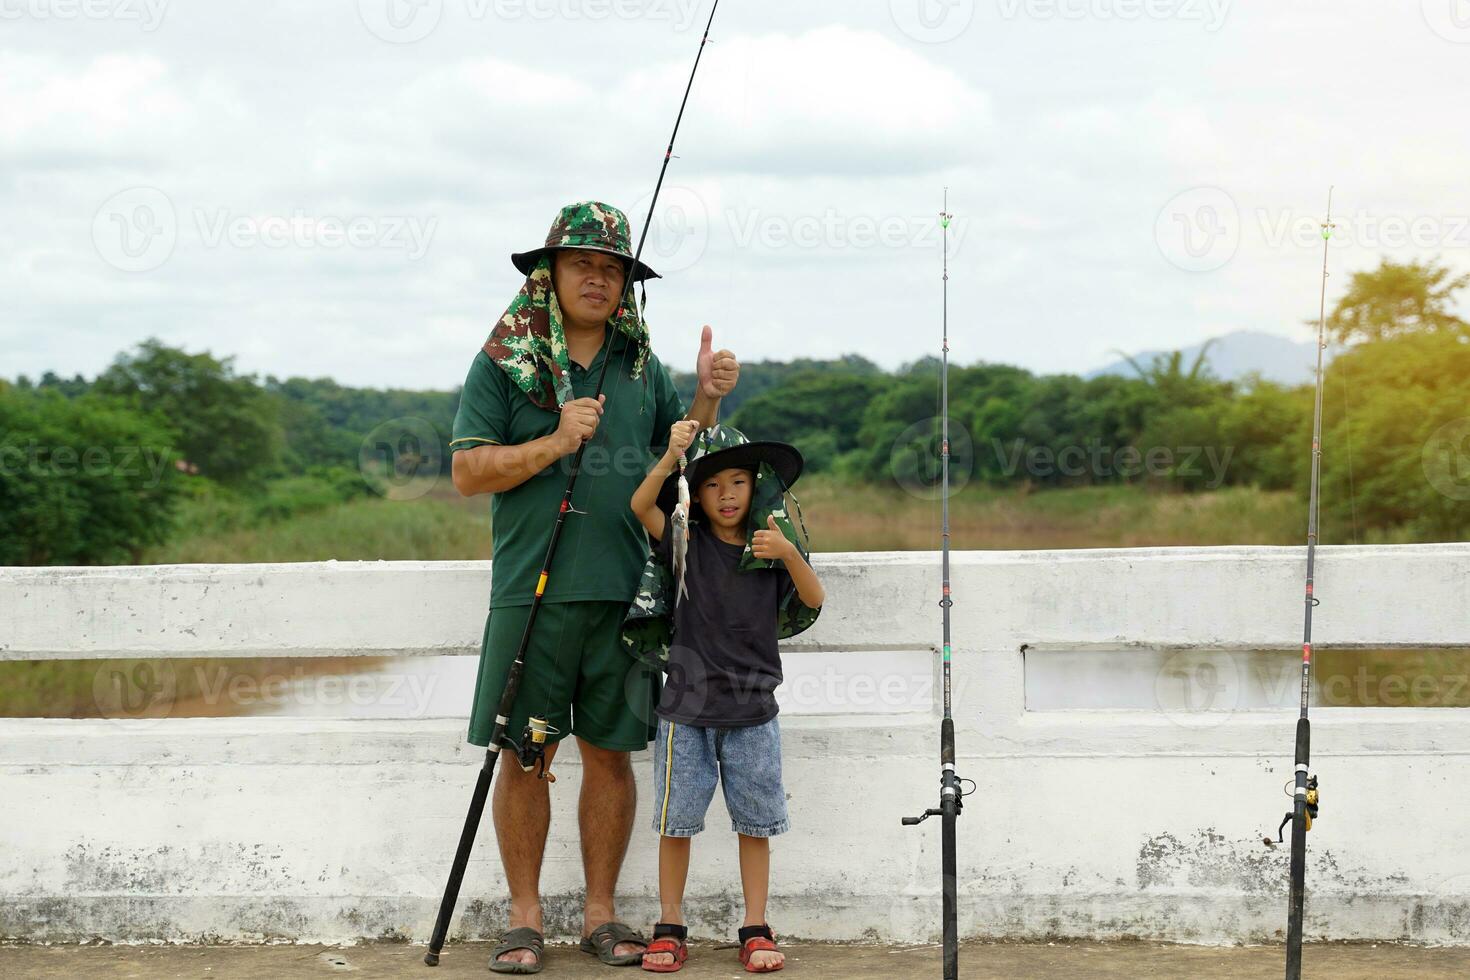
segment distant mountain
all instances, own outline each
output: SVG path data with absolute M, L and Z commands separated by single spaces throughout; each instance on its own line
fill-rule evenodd
M 1311 340 L 1294 341 L 1278 335 L 1255 331 L 1236 331 L 1214 339 L 1205 361 L 1214 375 L 1224 380 L 1237 380 L 1252 372 L 1258 373 L 1265 379 L 1288 385 L 1310 383 L 1315 363 L 1315 342 Z M 1086 374 L 1088 378 L 1111 374 L 1132 376 L 1136 373 L 1126 360 L 1121 360 Z M 1184 367 L 1191 365 L 1203 345 L 1198 344 L 1183 348 Z M 1139 363 L 1145 365 L 1155 356 L 1168 351 L 1145 351 L 1133 356 Z

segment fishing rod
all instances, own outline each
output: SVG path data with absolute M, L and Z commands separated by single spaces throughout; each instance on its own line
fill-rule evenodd
M 584 441 L 573 456 L 567 481 L 515 659 L 508 670 L 483 764 L 478 776 L 424 962 L 432 967 L 438 964 L 486 802 L 502 743 L 514 749 L 523 771 L 536 770 L 540 778 L 555 781 L 545 766 L 545 749 L 549 726 L 544 718 L 530 718 L 519 746 L 505 735 L 519 690 L 532 633 L 544 595 L 567 515 L 574 511 L 571 501 L 588 442 Z M 672 156 L 674 144 L 718 3 L 714 0 L 684 92 L 635 252 L 633 263 L 626 276 L 619 309 L 624 309 L 633 299 L 636 276 L 664 178 Z M 605 356 L 599 373 L 594 400 L 602 394 L 611 356 Z
M 943 239 L 942 292 L 941 427 L 942 574 L 942 596 L 939 602 L 942 612 L 943 715 L 940 728 L 941 786 L 940 807 L 928 809 L 918 817 L 902 817 L 903 826 L 917 825 L 932 815 L 941 817 L 943 917 L 943 978 L 953 980 L 958 976 L 957 886 L 956 824 L 965 794 L 955 768 L 954 727 L 951 709 L 951 611 L 949 499 L 949 468 L 950 452 L 947 383 L 948 356 L 947 311 L 947 231 L 953 216 L 947 211 L 947 187 L 944 197 L 944 209 L 939 216 Z
M 1320 600 L 1314 593 L 1315 553 L 1318 535 L 1319 488 L 1323 403 L 1323 355 L 1325 348 L 1325 293 L 1328 276 L 1328 247 L 1334 225 L 1331 220 L 1332 189 L 1329 188 L 1327 211 L 1320 228 L 1324 244 L 1319 311 L 1308 520 L 1304 632 L 1301 677 L 1300 712 L 1296 727 L 1293 808 L 1283 819 L 1278 829 L 1278 843 L 1288 820 L 1291 824 L 1289 903 L 1285 977 L 1289 980 L 1300 980 L 1303 933 L 1306 834 L 1319 810 L 1318 779 L 1310 774 L 1310 724 L 1308 715 L 1313 653 L 1312 634 L 1313 612 Z M 1267 837 L 1264 843 L 1274 843 Z

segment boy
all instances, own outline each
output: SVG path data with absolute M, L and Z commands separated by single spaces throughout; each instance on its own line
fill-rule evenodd
M 793 447 L 773 442 L 751 442 L 733 428 L 718 425 L 703 431 L 697 450 L 688 454 L 685 475 L 689 489 L 687 533 L 667 514 L 678 500 L 678 463 L 700 430 L 698 421 L 684 420 L 671 426 L 669 447 L 632 497 L 632 510 L 657 544 L 653 557 L 674 570 L 670 600 L 673 629 L 667 655 L 668 683 L 659 702 L 655 765 L 655 828 L 660 834 L 660 899 L 663 913 L 642 961 L 645 971 L 675 972 L 688 956 L 681 905 L 689 864 L 690 838 L 703 829 L 703 817 L 719 781 L 738 837 L 746 915 L 739 936 L 741 961 L 748 972 L 773 972 L 785 964 L 765 917 L 769 878 L 769 838 L 788 829 L 774 691 L 782 679 L 777 639 L 808 626 L 824 601 L 823 586 L 777 518 L 785 519 L 784 492 L 800 475 L 803 459 Z M 791 612 L 792 600 L 804 609 Z

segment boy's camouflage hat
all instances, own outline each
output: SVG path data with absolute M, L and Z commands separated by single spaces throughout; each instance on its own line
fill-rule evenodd
M 728 425 L 717 424 L 699 432 L 685 454 L 687 463 L 685 476 L 692 493 L 691 508 L 698 508 L 698 487 L 701 482 L 721 470 L 734 467 L 755 470 L 761 464 L 768 464 L 784 488 L 789 490 L 798 479 L 804 467 L 804 461 L 798 450 L 787 444 L 771 441 L 751 441 L 742 432 Z M 663 484 L 657 501 L 660 508 L 670 513 L 677 502 L 677 486 L 678 474 L 676 469 Z M 702 515 L 695 509 L 691 511 L 696 518 Z
M 743 572 L 775 568 L 777 560 L 756 558 L 753 551 L 754 532 L 767 528 L 768 517 L 774 516 L 778 527 L 805 559 L 809 556 L 809 540 L 795 495 L 789 494 L 795 515 L 794 523 L 785 503 L 790 486 L 800 474 L 803 461 L 794 447 L 772 442 L 752 442 L 733 427 L 717 425 L 700 432 L 686 457 L 710 460 L 711 471 L 748 464 L 735 460 L 742 449 L 757 473 L 747 523 L 747 542 L 736 570 Z M 626 615 L 621 637 L 624 650 L 634 658 L 661 669 L 666 667 L 672 635 L 673 582 L 670 568 L 651 551 L 646 561 L 633 602 Z M 821 611 L 804 605 L 793 585 L 780 598 L 776 613 L 779 638 L 785 639 L 803 632 L 816 621 Z M 685 476 L 694 488 L 692 459 Z M 659 505 L 666 513 L 672 509 L 672 500 L 665 506 L 662 492 Z M 694 515 L 700 514 L 695 502 Z M 791 477 L 783 481 L 783 472 Z
M 630 225 L 626 216 L 621 210 L 601 202 L 585 201 L 564 206 L 550 227 L 543 246 L 526 252 L 511 254 L 512 262 L 523 275 L 530 275 L 541 257 L 557 249 L 569 248 L 586 249 L 616 256 L 635 267 L 634 282 L 661 277 L 640 260 L 635 263 L 631 247 Z

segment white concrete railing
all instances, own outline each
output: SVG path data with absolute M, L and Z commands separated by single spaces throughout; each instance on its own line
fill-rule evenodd
M 1303 566 L 1301 549 L 1216 548 L 955 554 L 954 664 L 960 774 L 977 782 L 959 824 L 962 935 L 1005 938 L 1138 936 L 1214 944 L 1277 939 L 1285 921 L 1285 851 L 1261 845 L 1289 804 L 1280 787 L 1290 777 Z M 288 718 L 144 719 L 0 721 L 0 937 L 27 940 L 346 940 L 359 936 L 426 940 L 482 752 L 463 742 L 464 719 L 336 720 Z M 488 596 L 488 564 L 392 562 L 0 570 L 0 659 L 427 655 L 476 651 Z M 1464 845 L 1470 789 L 1470 712 L 1458 709 L 1321 708 L 1314 716 L 1314 767 L 1322 777 L 1323 815 L 1310 835 L 1308 937 L 1470 943 L 1470 849 Z M 938 935 L 938 827 L 901 828 L 899 818 L 937 803 L 937 728 L 933 711 L 814 714 L 809 704 L 782 725 L 793 831 L 774 845 L 771 921 L 786 936 L 907 941 Z M 1322 548 L 1319 559 L 1318 646 L 1470 647 L 1470 545 Z M 819 625 L 788 647 L 788 664 L 847 651 L 880 688 L 883 658 L 936 660 L 938 557 L 934 552 L 818 555 L 830 602 Z M 688 895 L 695 933 L 730 934 L 741 908 L 735 848 L 717 800 L 695 856 Z M 574 930 L 581 880 L 573 817 L 579 770 L 573 750 L 562 754 L 543 883 L 551 932 Z M 454 935 L 490 937 L 504 922 L 502 877 L 488 819 L 467 876 Z M 636 754 L 641 808 L 621 887 L 624 918 L 644 925 L 656 915 L 656 845 L 649 826 L 649 760 Z

